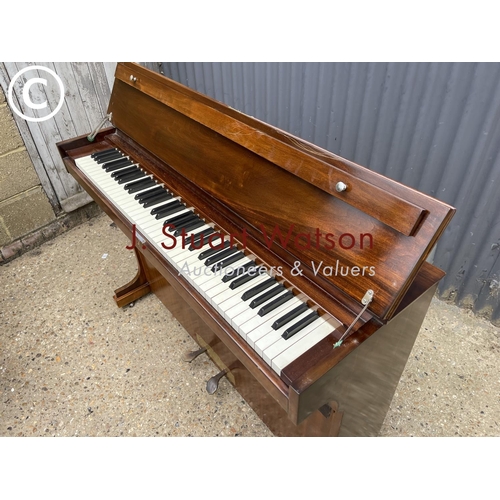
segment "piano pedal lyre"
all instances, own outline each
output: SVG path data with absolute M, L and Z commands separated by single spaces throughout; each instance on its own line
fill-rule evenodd
M 218 389 L 219 382 L 222 377 L 226 376 L 229 371 L 230 370 L 226 368 L 208 380 L 206 385 L 206 389 L 209 394 L 214 394 Z
M 182 359 L 186 362 L 191 362 L 199 356 L 207 351 L 207 347 L 205 347 L 197 350 L 189 351 L 184 354 Z

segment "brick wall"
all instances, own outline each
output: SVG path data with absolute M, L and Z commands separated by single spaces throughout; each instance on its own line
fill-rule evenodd
M 6 262 L 41 243 L 99 213 L 97 206 L 93 203 L 70 214 L 61 214 L 57 218 L 41 185 L 13 118 L 2 89 L 0 87 L 0 264 Z

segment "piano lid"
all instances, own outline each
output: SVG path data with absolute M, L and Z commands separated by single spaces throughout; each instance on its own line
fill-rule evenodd
M 249 248 L 265 261 L 265 252 L 272 252 L 284 262 L 287 276 L 299 289 L 301 280 L 310 280 L 337 299 L 339 291 L 360 302 L 368 290 L 373 290 L 375 296 L 367 309 L 382 320 L 390 319 L 425 259 L 455 212 L 450 206 L 240 112 L 134 63 L 119 63 L 109 107 L 114 126 L 182 175 L 188 183 L 193 183 L 230 209 L 239 228 L 260 241 L 260 249 Z

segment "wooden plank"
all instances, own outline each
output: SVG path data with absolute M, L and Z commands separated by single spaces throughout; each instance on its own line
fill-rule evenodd
M 27 151 L 30 157 L 36 172 L 40 180 L 42 186 L 56 214 L 61 213 L 61 207 L 56 193 L 42 161 L 38 146 L 35 142 L 28 126 L 28 122 L 20 117 L 16 114 L 12 113 L 14 119 L 19 130 Z M 0 83 L 4 91 L 6 96 L 10 82 L 10 77 L 4 63 L 0 63 Z M 13 99 L 16 105 L 20 108 L 16 93 L 13 91 Z
M 50 150 L 47 139 L 38 122 L 25 122 L 32 136 L 45 169 L 52 185 L 57 196 L 58 200 L 65 199 L 68 195 L 63 182 L 56 167 L 57 158 Z M 21 112 L 28 116 L 36 116 L 31 109 L 26 106 L 20 97 L 22 90 L 21 81 L 16 81 L 13 92 L 16 96 Z M 13 77 L 20 69 L 28 65 L 24 63 L 5 63 L 9 78 Z M 35 86 L 32 87 L 36 92 Z
M 64 189 L 64 194 L 58 195 L 60 201 L 76 194 L 81 191 L 77 183 L 66 170 L 63 163 L 58 154 L 56 144 L 63 138 L 58 125 L 59 118 L 53 117 L 47 120 L 35 123 L 30 122 L 33 126 L 37 125 L 41 132 L 44 141 L 47 146 L 49 152 L 53 167 L 51 171 L 56 173 L 62 184 Z M 30 93 L 34 102 L 42 102 L 46 99 L 49 103 L 54 100 L 47 94 L 44 86 L 40 85 L 33 85 L 30 90 Z M 25 105 L 24 110 L 31 110 L 25 114 L 36 117 L 44 116 L 46 112 L 40 112 L 31 109 Z M 25 63 L 18 63 L 17 66 L 20 69 L 29 65 Z M 35 63 L 45 67 L 47 63 Z M 40 77 L 46 77 L 39 74 Z M 65 130 L 63 134 L 68 133 Z
M 64 211 L 68 213 L 88 204 L 93 201 L 86 191 L 85 192 L 82 187 L 82 191 L 73 196 L 69 197 L 64 200 L 61 200 L 61 204 Z
M 65 100 L 70 116 L 69 120 L 72 122 L 77 135 L 87 134 L 90 128 L 90 124 L 88 118 L 82 105 L 80 94 L 71 63 L 65 62 L 54 63 L 54 71 L 59 75 L 63 82 L 65 89 Z
M 116 68 L 117 63 L 115 62 L 102 62 L 103 66 L 109 86 L 110 92 L 113 87 L 114 81 L 114 75 Z
M 90 131 L 96 127 L 102 119 L 103 115 L 100 108 L 99 101 L 97 97 L 91 75 L 90 74 L 89 68 L 87 63 L 71 63 L 73 70 L 77 86 L 80 92 L 81 100 L 90 124 Z
M 103 63 L 60 63 L 42 62 L 37 64 L 52 69 L 62 80 L 65 91 L 64 102 L 59 112 L 49 120 L 41 122 L 28 122 L 15 115 L 18 124 L 39 177 L 56 211 L 60 211 L 62 206 L 67 212 L 89 202 L 90 198 L 83 195 L 82 189 L 74 179 L 68 174 L 55 145 L 62 140 L 66 140 L 77 135 L 88 134 L 101 120 L 107 109 L 110 95 L 109 76 Z M 58 93 L 47 92 L 43 85 L 33 85 L 30 90 L 33 102 L 42 102 L 46 100 L 51 111 L 58 105 Z M 20 109 L 28 116 L 43 116 L 47 111 L 36 112 L 24 104 L 20 98 L 22 90 L 22 82 L 16 82 L 14 94 Z M 25 63 L 5 63 L 5 85 L 6 91 L 11 77 L 21 69 L 31 64 Z M 115 63 L 107 63 L 108 72 L 114 67 Z M 48 77 L 42 72 L 35 72 L 40 77 Z
M 65 94 L 62 106 L 58 113 L 52 117 L 54 121 L 60 136 L 64 140 L 77 134 L 68 105 L 68 99 Z M 60 93 L 47 92 L 45 86 L 39 86 L 46 99 L 51 112 L 57 107 L 60 97 Z M 65 91 L 68 87 L 68 85 L 61 76 L 53 63 L 47 62 L 38 62 L 37 64 L 51 69 L 61 77 Z M 46 73 L 38 72 L 39 76 L 43 78 L 50 78 Z
M 90 62 L 88 63 L 90 74 L 99 103 L 101 116 L 103 117 L 107 114 L 107 110 L 109 105 L 109 101 L 111 93 L 106 74 L 103 64 L 99 62 L 99 63 Z M 104 126 L 110 126 L 109 122 L 108 124 Z

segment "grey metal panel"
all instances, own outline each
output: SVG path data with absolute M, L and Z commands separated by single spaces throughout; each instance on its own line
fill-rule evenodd
M 483 313 L 500 324 L 500 64 L 496 63 L 162 63 L 164 74 L 239 110 L 290 132 L 340 155 L 455 206 L 457 213 L 437 246 L 433 262 L 448 274 L 440 285 L 439 295 Z

